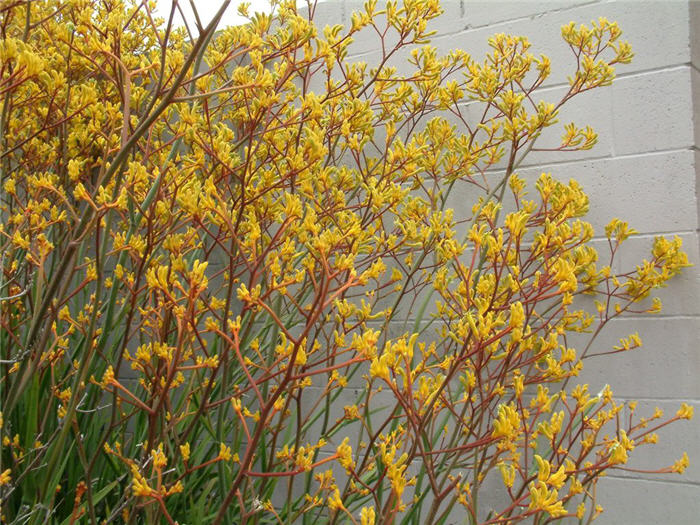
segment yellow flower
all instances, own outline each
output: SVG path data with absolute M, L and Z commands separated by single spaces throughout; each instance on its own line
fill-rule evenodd
M 674 464 L 671 468 L 672 472 L 675 472 L 681 474 L 685 471 L 689 464 L 689 460 L 688 456 L 686 452 L 684 452 L 681 458 L 677 461 Z
M 520 433 L 521 421 L 520 416 L 516 408 L 512 405 L 500 405 L 498 409 L 498 415 L 493 424 L 492 436 L 495 438 L 505 438 L 511 440 L 516 438 Z
M 359 419 L 361 416 L 358 408 L 357 405 L 348 405 L 344 406 L 344 417 L 347 419 Z
M 567 510 L 563 507 L 563 503 L 559 499 L 558 493 L 556 489 L 549 491 L 545 483 L 539 480 L 536 482 L 531 483 L 529 487 L 531 500 L 529 506 L 529 510 L 537 510 L 546 511 L 551 517 L 556 518 L 568 514 Z
M 307 360 L 307 355 L 304 349 L 303 348 L 299 348 L 297 352 L 294 364 L 298 366 L 302 366 L 306 364 Z
M 167 459 L 163 451 L 163 444 L 161 443 L 158 447 L 158 449 L 154 449 L 150 452 L 153 459 L 153 464 L 156 469 L 161 470 L 165 468 L 167 464 Z
M 352 449 L 349 444 L 349 437 L 346 437 L 341 444 L 337 448 L 338 461 L 343 468 L 349 473 L 351 472 L 354 467 L 354 463 L 352 457 Z
M 610 449 L 610 463 L 613 465 L 626 463 L 628 459 L 628 455 L 627 452 L 623 446 L 616 442 Z
M 134 495 L 138 497 L 149 497 L 153 494 L 153 489 L 149 486 L 146 480 L 138 471 L 135 467 L 132 470 L 133 477 L 132 484 L 132 490 Z
M 165 495 L 168 496 L 177 493 L 182 493 L 184 490 L 184 486 L 181 481 L 178 481 L 168 489 L 167 490 Z
M 295 465 L 298 469 L 309 471 L 312 467 L 315 450 L 313 446 L 310 445 L 306 446 L 301 446 L 297 451 L 295 459 Z
M 548 460 L 544 459 L 538 455 L 533 456 L 538 464 L 538 479 L 559 490 L 564 484 L 567 476 L 566 474 L 564 465 L 561 465 L 555 473 L 551 473 L 551 464 Z
M 231 448 L 226 445 L 223 443 L 221 443 L 218 458 L 219 459 L 223 461 L 227 461 L 232 459 L 232 453 Z
M 360 512 L 361 525 L 375 525 L 375 511 L 374 507 L 363 507 Z
M 328 498 L 328 505 L 330 510 L 333 511 L 341 510 L 345 510 L 340 494 L 339 489 L 336 487 L 332 493 Z
M 0 486 L 7 485 L 11 480 L 11 469 L 7 469 L 1 473 L 0 474 Z
M 378 358 L 375 357 L 372 361 L 370 367 L 370 374 L 374 377 L 378 377 L 383 379 L 386 381 L 390 381 L 390 373 L 388 363 L 388 358 L 386 354 Z
M 112 365 L 109 365 L 106 370 L 104 374 L 102 379 L 101 384 L 103 388 L 110 385 L 114 383 L 115 379 L 114 371 Z
M 515 478 L 515 469 L 514 465 L 501 462 L 498 466 L 501 473 L 502 478 L 504 485 L 508 488 L 512 488 Z
M 680 408 L 677 412 L 675 416 L 681 419 L 685 419 L 689 420 L 692 419 L 694 412 L 694 407 L 686 403 L 682 403 Z
M 550 421 L 543 421 L 538 424 L 538 431 L 539 431 L 550 440 L 554 438 L 560 431 L 562 427 L 564 416 L 564 411 L 560 411 L 560 412 L 552 414 Z

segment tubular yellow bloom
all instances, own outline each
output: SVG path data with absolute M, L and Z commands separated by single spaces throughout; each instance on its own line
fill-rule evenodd
M 307 355 L 304 349 L 303 348 L 299 348 L 297 352 L 294 364 L 298 366 L 302 366 L 306 364 L 307 360 Z
M 626 450 L 619 442 L 615 442 L 610 449 L 610 453 L 609 460 L 612 465 L 621 464 L 625 464 L 628 459 L 628 455 Z
M 386 381 L 390 381 L 390 376 L 389 367 L 387 363 L 389 358 L 385 355 L 380 356 L 382 357 L 372 359 L 370 367 L 370 374 L 374 377 L 378 377 L 383 379 Z
M 223 443 L 221 443 L 218 458 L 219 459 L 223 461 L 228 461 L 232 459 L 232 452 L 230 447 Z
M 681 458 L 677 461 L 674 464 L 671 468 L 672 472 L 676 472 L 677 473 L 682 474 L 689 465 L 689 458 L 686 452 L 684 452 Z
M 551 517 L 556 518 L 569 514 L 559 499 L 558 493 L 556 489 L 549 491 L 545 483 L 540 481 L 530 483 L 529 489 L 531 501 L 528 508 L 531 510 L 537 510 L 546 511 Z
M 181 455 L 183 459 L 185 462 L 189 461 L 190 455 L 190 444 L 188 443 L 183 444 L 185 445 L 180 445 L 180 449 Z
M 163 444 L 161 443 L 158 447 L 158 449 L 152 449 L 151 454 L 153 460 L 153 464 L 156 469 L 160 470 L 164 469 L 167 465 L 167 459 L 163 451 Z
M 682 403 L 679 409 L 676 414 L 676 417 L 689 420 L 692 419 L 694 412 L 694 407 L 686 403 Z
M 138 497 L 149 497 L 153 494 L 153 490 L 148 484 L 146 480 L 138 471 L 135 467 L 132 470 L 133 479 L 132 482 L 132 490 L 134 495 Z
M 184 490 L 184 486 L 181 481 L 178 481 L 168 489 L 167 490 L 165 494 L 167 496 L 178 493 L 182 493 Z
M 339 489 L 336 487 L 328 498 L 328 505 L 331 511 L 345 510 L 345 506 L 343 504 L 340 494 Z
M 519 413 L 514 405 L 500 405 L 498 411 L 498 416 L 493 425 L 492 436 L 496 438 L 505 438 L 511 440 L 516 438 L 520 434 L 521 420 Z
M 0 473 L 0 486 L 6 485 L 10 483 L 11 479 L 11 469 L 7 469 Z
M 374 507 L 363 507 L 360 512 L 360 525 L 375 525 L 375 511 Z
M 542 481 L 549 485 L 553 486 L 554 488 L 559 489 L 564 485 L 567 476 L 564 465 L 561 465 L 557 471 L 551 474 L 551 463 L 538 455 L 533 456 L 538 464 L 538 480 Z
M 109 365 L 106 370 L 103 376 L 101 383 L 102 386 L 105 387 L 112 384 L 114 381 L 114 373 L 113 366 Z
M 504 485 L 508 488 L 512 488 L 515 480 L 515 467 L 511 464 L 502 463 L 498 464 Z
M 340 464 L 348 473 L 351 472 L 354 467 L 354 462 L 352 458 L 352 449 L 349 444 L 349 437 L 346 437 L 341 444 L 337 447 L 338 461 Z
M 308 471 L 312 467 L 315 450 L 313 446 L 310 445 L 306 446 L 302 446 L 297 450 L 295 460 L 295 466 L 300 469 Z

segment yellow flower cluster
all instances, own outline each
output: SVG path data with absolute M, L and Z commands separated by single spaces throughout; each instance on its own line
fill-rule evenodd
M 245 3 L 238 8 L 249 23 L 217 30 L 214 24 L 176 28 L 154 15 L 154 3 L 138 1 L 39 0 L 3 4 L 0 48 L 0 345 L 2 349 L 0 491 L 3 519 L 40 522 L 39 509 L 63 523 L 103 520 L 104 509 L 122 509 L 125 522 L 280 522 L 342 520 L 364 525 L 419 519 L 428 504 L 437 521 L 458 502 L 475 522 L 480 519 L 479 492 L 492 469 L 500 472 L 508 497 L 492 522 L 541 521 L 600 512 L 590 496 L 605 469 L 623 468 L 634 448 L 657 441 L 656 429 L 694 414 L 686 403 L 667 421 L 661 413 L 624 424 L 610 387 L 593 396 L 586 385 L 571 384 L 588 356 L 633 350 L 642 344 L 636 332 L 597 354 L 571 347 L 571 335 L 598 331 L 625 312 L 661 310 L 652 293 L 689 264 L 679 239 L 656 238 L 649 257 L 632 272 L 616 273 L 616 260 L 600 267 L 583 187 L 545 172 L 531 183 L 517 172 L 530 151 L 583 151 L 597 143 L 594 129 L 565 122 L 555 145 L 543 142 L 570 98 L 613 81 L 615 67 L 633 57 L 616 24 L 604 20 L 561 28 L 563 40 L 575 53 L 569 85 L 560 99 L 539 100 L 552 68 L 547 56 L 535 57 L 527 37 L 492 35 L 484 58 L 456 50 L 442 54 L 430 42 L 430 21 L 442 13 L 438 0 L 369 0 L 343 25 L 315 26 L 313 2 L 305 13 L 291 0 L 274 1 L 272 14 L 253 14 Z M 636 231 L 616 218 L 604 229 L 613 254 Z M 350 61 L 354 43 L 377 37 L 378 61 Z M 662 472 L 682 472 L 689 462 L 686 455 Z M 272 493 L 289 495 L 281 507 L 270 504 Z M 592 314 L 582 294 L 598 296 Z

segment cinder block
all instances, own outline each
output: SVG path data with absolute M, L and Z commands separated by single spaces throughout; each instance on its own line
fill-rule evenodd
M 692 420 L 681 420 L 656 431 L 659 438 L 657 444 L 640 446 L 630 453 L 628 463 L 624 466 L 631 469 L 648 470 L 657 470 L 671 466 L 686 452 L 689 457 L 690 464 L 683 474 L 663 474 L 645 473 L 617 470 L 612 473 L 616 476 L 651 480 L 696 483 L 700 483 L 700 423 L 696 418 Z M 683 401 L 667 401 L 647 400 L 638 402 L 633 421 L 637 421 L 642 417 L 649 418 L 657 407 L 663 410 L 665 419 L 673 417 Z M 700 414 L 700 401 L 691 401 L 687 403 L 694 407 L 696 414 Z M 653 421 L 648 428 L 654 426 Z
M 361 426 L 364 428 L 363 439 L 367 441 L 367 431 L 364 423 L 368 423 L 371 429 L 372 433 L 376 433 L 377 429 L 382 428 L 386 428 L 385 423 L 392 417 L 392 413 L 399 403 L 395 395 L 386 385 L 383 381 L 375 380 L 373 386 L 369 403 L 369 414 Z M 344 435 L 357 436 L 360 428 L 359 423 L 354 434 L 352 429 L 342 431 Z M 405 412 L 399 407 L 399 413 L 405 418 Z M 363 403 L 367 397 L 363 396 Z M 353 436 L 352 440 L 357 440 Z
M 562 162 L 570 162 L 586 159 L 608 157 L 614 154 L 613 141 L 612 88 L 608 86 L 578 94 L 570 99 L 561 107 L 555 124 L 545 129 L 535 142 L 534 147 L 520 163 L 519 168 Z M 572 122 L 580 127 L 591 126 L 598 135 L 598 142 L 592 149 L 575 151 L 555 151 L 561 144 L 561 139 L 564 133 L 564 126 Z M 480 102 L 469 102 L 458 107 L 466 123 L 472 130 L 476 130 L 485 112 L 485 105 Z M 536 103 L 543 101 L 556 105 L 561 102 L 568 92 L 568 87 L 559 86 L 539 89 L 532 94 L 531 98 Z M 488 171 L 503 170 L 507 167 L 511 149 L 506 145 L 505 153 L 501 160 Z M 456 119 L 447 117 L 460 133 L 468 133 L 468 128 Z M 479 129 L 474 136 L 477 142 L 485 140 L 487 134 Z M 527 101 L 524 108 L 532 114 L 537 112 Z M 491 108 L 486 114 L 486 121 L 497 113 Z M 521 157 L 525 146 L 521 146 L 517 159 Z
M 667 287 L 654 290 L 651 295 L 657 297 L 662 301 L 663 307 L 661 315 L 666 316 L 672 315 L 681 316 L 700 315 L 700 258 L 698 254 L 698 235 L 694 232 L 679 235 L 683 243 L 683 248 L 688 255 L 689 261 L 693 266 L 686 268 L 669 282 Z M 621 245 L 617 253 L 619 260 L 619 267 L 624 271 L 632 270 L 645 259 L 649 261 L 655 236 L 631 237 Z M 645 301 L 642 306 L 650 304 L 650 302 Z M 666 237 L 674 237 L 671 233 Z
M 324 389 L 315 387 L 308 387 L 301 398 L 301 420 L 307 439 L 316 439 L 323 436 L 327 439 L 331 438 L 330 432 L 335 426 L 338 421 L 344 417 L 344 407 L 364 402 L 364 390 L 348 386 L 339 391 L 335 390 L 329 395 L 324 394 Z M 340 435 L 335 432 L 335 436 L 342 435 L 336 444 L 340 443 L 345 436 L 355 436 L 360 430 L 359 422 L 353 422 L 343 428 Z M 296 403 L 292 402 L 291 408 L 295 416 L 290 419 L 290 425 L 296 429 Z M 328 421 L 324 421 L 326 399 L 329 399 Z M 331 441 L 335 444 L 335 438 Z
M 267 483 L 274 484 L 274 488 L 272 491 L 270 501 L 275 509 L 281 509 L 289 503 L 304 498 L 307 493 L 315 494 L 319 486 L 318 480 L 314 479 L 314 475 L 327 470 L 332 470 L 334 477 L 342 491 L 342 488 L 347 478 L 341 466 L 336 462 L 331 462 L 322 467 L 308 472 L 304 472 L 293 476 L 283 476 L 276 478 L 269 479 Z M 328 509 L 319 508 L 315 508 L 308 513 L 317 519 L 318 514 L 328 519 Z M 323 460 L 331 455 L 324 450 L 320 450 L 315 461 Z M 309 485 L 309 490 L 307 491 L 307 481 Z M 264 472 L 264 468 L 260 465 L 261 470 Z M 325 450 L 330 450 L 327 445 Z
M 691 68 L 691 90 L 693 109 L 694 143 L 696 147 L 700 147 L 700 70 L 696 66 Z M 698 3 L 699 7 L 700 3 Z
M 594 522 L 598 525 L 693 525 L 697 524 L 700 513 L 700 500 L 697 486 L 666 482 L 636 480 L 608 477 L 601 480 L 597 489 L 598 501 L 606 511 Z
M 616 397 L 632 399 L 670 399 L 700 399 L 700 354 L 697 343 L 700 338 L 700 319 L 694 317 L 648 318 L 635 318 L 615 319 L 610 322 L 592 344 L 587 355 L 592 355 L 612 351 L 614 346 L 619 345 L 619 339 L 638 331 L 644 346 L 634 350 L 584 359 L 584 368 L 576 382 L 589 383 L 591 392 L 597 392 L 606 384 L 610 385 Z M 568 345 L 576 348 L 580 357 L 590 339 L 590 334 L 573 334 L 568 337 Z
M 455 48 L 460 48 L 471 54 L 476 60 L 481 60 L 488 50 L 487 41 L 490 36 L 500 32 L 528 36 L 533 44 L 531 51 L 536 54 L 545 53 L 552 59 L 553 71 L 547 85 L 566 83 L 576 60 L 562 39 L 560 27 L 572 21 L 585 24 L 604 16 L 619 23 L 623 31 L 623 37 L 631 42 L 635 55 L 632 64 L 616 66 L 619 74 L 656 69 L 672 65 L 686 64 L 690 61 L 689 11 L 686 2 L 587 2 L 580 0 L 566 2 L 474 2 L 467 0 L 462 3 L 453 0 L 443 3 L 444 14 L 431 22 L 431 28 L 437 31 L 432 42 L 442 53 Z M 365 55 L 369 63 L 375 61 L 379 44 L 378 35 L 370 28 L 356 36 L 349 56 Z M 362 8 L 363 0 L 348 0 L 333 6 L 342 13 L 343 23 L 348 23 L 352 11 Z M 654 24 L 650 24 L 650 13 L 653 13 Z M 382 19 L 378 16 L 377 22 L 382 28 Z M 390 37 L 388 43 L 396 43 Z
M 440 4 L 443 12 L 438 18 L 434 19 L 429 22 L 429 29 L 436 32 L 436 36 L 452 33 L 464 29 L 465 23 L 464 24 L 465 8 L 463 0 L 441 0 Z
M 643 71 L 674 65 L 687 63 L 690 57 L 689 48 L 689 24 L 688 1 L 669 1 L 653 0 L 651 1 L 615 1 L 608 10 L 606 4 L 589 6 L 586 8 L 592 19 L 604 16 L 613 21 L 617 21 L 623 33 L 621 38 L 629 41 L 635 54 L 631 64 L 625 67 L 623 71 Z
M 545 1 L 528 1 L 524 2 L 504 1 L 494 1 L 464 0 L 463 4 L 465 29 L 469 29 L 495 25 L 504 22 L 525 18 L 535 19 L 545 16 L 550 13 L 566 11 L 584 4 L 591 3 L 591 0 Z
M 631 64 L 617 66 L 618 75 L 636 71 L 642 71 L 686 63 L 690 61 L 689 42 L 689 21 L 688 8 L 686 2 L 590 2 L 580 5 L 565 4 L 558 2 L 544 2 L 538 3 L 555 7 L 547 12 L 536 8 L 538 2 L 475 2 L 476 9 L 469 10 L 470 1 L 465 4 L 465 20 L 469 26 L 463 33 L 435 39 L 433 43 L 441 49 L 459 47 L 470 53 L 476 58 L 481 56 L 483 48 L 478 45 L 494 33 L 505 33 L 527 36 L 533 45 L 531 51 L 536 54 L 545 53 L 552 59 L 552 74 L 546 85 L 564 83 L 573 70 L 575 60 L 568 47 L 562 40 L 560 28 L 571 21 L 588 24 L 602 16 L 618 22 L 623 32 L 623 38 L 629 41 L 636 55 Z M 481 22 L 470 22 L 481 17 Z
M 579 181 L 590 197 L 590 210 L 588 216 L 599 234 L 603 235 L 605 225 L 614 217 L 620 217 L 640 232 L 670 232 L 694 230 L 697 226 L 697 220 L 693 213 L 694 201 L 693 159 L 689 151 L 677 152 L 626 158 L 606 159 L 567 166 L 565 173 Z
M 462 480 L 470 483 L 472 496 L 477 495 L 477 511 L 479 523 L 486 522 L 497 513 L 503 511 L 510 503 L 510 499 L 505 489 L 497 468 L 492 468 L 484 479 L 477 485 L 473 478 L 473 470 L 463 465 L 463 471 L 453 470 L 452 475 L 462 474 Z M 459 525 L 469 523 L 469 511 L 459 503 L 455 503 L 449 513 L 445 523 L 449 525 Z M 426 491 L 431 492 L 430 485 L 426 475 L 420 488 L 408 486 L 403 496 L 405 502 L 409 501 L 416 496 L 423 495 Z M 429 522 L 431 506 L 430 498 L 432 494 L 427 495 L 421 510 L 421 522 Z M 419 459 L 409 465 L 407 469 L 407 476 L 415 476 L 419 474 L 421 465 Z M 447 506 L 451 499 L 450 494 L 434 514 L 440 516 L 447 510 Z M 486 517 L 491 513 L 491 517 Z
M 477 511 L 480 523 L 488 520 L 489 513 L 493 512 L 492 516 L 500 513 L 510 505 L 510 499 L 504 485 L 498 468 L 493 468 L 482 481 L 478 488 L 478 506 Z M 452 523 L 468 523 L 468 518 L 466 509 L 459 508 L 457 514 L 463 521 L 457 521 Z M 520 480 L 516 475 L 516 487 Z
M 561 107 L 556 124 L 545 129 L 535 144 L 534 149 L 523 161 L 523 166 L 541 165 L 558 162 L 569 162 L 589 158 L 599 158 L 613 155 L 613 148 L 612 87 L 608 86 L 581 93 L 572 98 Z M 598 141 L 591 150 L 569 151 L 538 151 L 538 149 L 550 149 L 560 147 L 565 124 L 573 123 L 580 127 L 591 126 L 598 135 Z M 547 102 L 556 104 L 561 101 L 568 91 L 568 87 L 537 90 L 533 96 L 534 101 L 543 100 Z
M 541 54 L 547 55 L 550 59 L 552 64 L 552 73 L 546 82 L 547 86 L 565 83 L 567 78 L 575 69 L 576 60 L 568 46 L 561 38 L 560 26 L 569 22 L 569 17 L 564 17 L 560 14 L 549 14 L 535 20 L 525 19 L 515 20 L 491 26 L 483 26 L 476 29 L 468 29 L 462 32 L 445 36 L 435 37 L 431 43 L 443 54 L 453 49 L 462 49 L 478 62 L 483 62 L 487 54 L 492 51 L 488 44 L 488 39 L 496 34 L 501 33 L 527 37 L 531 44 L 530 52 L 537 56 Z
M 566 181 L 572 178 L 578 181 L 589 196 L 590 208 L 585 219 L 593 224 L 597 235 L 604 235 L 604 227 L 612 218 L 617 217 L 629 222 L 630 226 L 641 232 L 670 232 L 694 230 L 697 226 L 695 195 L 695 182 L 694 159 L 691 151 L 679 151 L 620 158 L 608 158 L 552 165 L 547 164 L 521 170 L 520 174 L 532 185 L 542 172 L 547 172 L 559 180 Z
M 700 150 L 697 146 L 694 150 L 695 171 L 696 175 L 696 193 L 700 187 Z M 698 214 L 697 216 L 698 224 L 700 224 L 700 202 L 698 208 Z
M 613 85 L 613 107 L 615 142 L 615 153 L 619 155 L 690 147 L 694 143 L 692 112 L 690 68 L 686 65 L 676 68 L 630 76 L 616 80 Z
M 443 0 L 440 4 L 443 11 L 442 15 L 429 21 L 427 26 L 429 31 L 435 31 L 435 36 L 443 35 L 459 31 L 463 28 L 462 17 L 462 7 L 459 0 Z M 362 30 L 353 37 L 354 41 L 349 50 L 349 55 L 354 56 L 379 51 L 381 47 L 380 35 L 374 28 L 370 26 Z M 345 0 L 342 5 L 344 24 L 350 25 L 352 13 L 363 10 L 364 0 Z M 398 32 L 390 27 L 386 33 L 385 46 L 392 46 L 398 42 Z M 375 15 L 375 23 L 380 33 L 386 29 L 386 15 Z M 377 4 L 377 11 L 381 11 L 385 3 L 380 0 Z M 398 2 L 400 7 L 403 2 Z
M 319 30 L 320 35 L 326 25 L 333 26 L 338 24 L 347 25 L 347 19 L 345 15 L 345 0 L 332 0 L 317 3 L 313 15 L 313 19 L 316 26 Z
M 467 180 L 458 180 L 454 185 L 447 196 L 446 207 L 454 210 L 454 217 L 456 221 L 470 221 L 472 217 L 472 208 L 474 204 L 478 202 L 478 198 L 487 196 L 487 192 Z M 491 187 L 496 186 L 502 177 L 502 173 L 493 172 L 487 174 L 487 179 Z M 459 233 L 458 238 L 463 239 L 470 226 L 470 223 L 464 223 L 458 230 Z M 483 181 L 480 175 L 476 174 L 474 180 L 483 185 Z
M 430 270 L 426 271 L 428 275 L 423 275 L 424 270 L 419 270 L 414 274 L 414 279 L 410 281 L 405 294 L 399 303 L 392 322 L 396 326 L 399 321 L 402 327 L 401 332 L 390 337 L 394 337 L 412 328 L 414 321 L 419 317 L 419 310 L 425 301 L 427 301 L 421 320 L 429 320 L 431 315 L 436 312 L 434 301 L 440 297 L 435 291 L 430 279 Z M 385 263 L 389 269 L 386 276 L 390 276 L 391 268 L 398 267 L 402 274 L 404 279 L 387 287 L 383 292 L 383 296 L 376 301 L 375 312 L 388 308 L 393 308 L 400 293 L 393 288 L 398 284 L 403 285 L 407 278 L 412 275 L 412 270 L 387 259 Z M 422 264 L 423 267 L 431 264 L 432 256 L 428 256 Z M 420 252 L 414 256 L 414 262 L 419 258 Z M 415 283 L 424 283 L 419 286 L 414 288 Z M 384 320 L 380 319 L 380 326 Z
M 689 10 L 690 24 L 689 22 L 690 34 L 691 62 L 696 68 L 700 68 L 700 2 L 694 1 L 689 1 Z

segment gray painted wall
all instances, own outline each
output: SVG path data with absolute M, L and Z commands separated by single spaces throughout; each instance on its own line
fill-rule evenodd
M 609 382 L 618 400 L 639 399 L 637 416 L 650 416 L 656 405 L 672 416 L 682 401 L 693 404 L 699 417 L 700 413 L 700 259 L 698 251 L 698 225 L 700 218 L 697 194 L 700 174 L 700 1 L 618 1 L 588 0 L 546 1 L 497 1 L 443 0 L 444 15 L 431 24 L 437 32 L 432 43 L 441 51 L 460 47 L 477 58 L 485 54 L 489 35 L 501 32 L 529 36 L 534 54 L 546 53 L 552 60 L 552 75 L 542 90 L 542 98 L 554 98 L 566 84 L 566 72 L 572 69 L 572 55 L 560 36 L 560 27 L 568 22 L 587 23 L 602 16 L 619 23 L 636 56 L 631 64 L 618 66 L 615 83 L 574 99 L 563 111 L 559 120 L 593 125 L 599 135 L 598 145 L 589 151 L 533 155 L 521 173 L 547 171 L 562 179 L 576 178 L 588 192 L 592 206 L 588 218 L 602 235 L 603 227 L 612 217 L 621 217 L 641 233 L 629 240 L 620 260 L 625 268 L 644 258 L 655 235 L 680 235 L 693 266 L 660 293 L 665 308 L 661 316 L 628 316 L 615 322 L 599 341 L 600 348 L 610 348 L 621 336 L 638 331 L 645 343 L 644 348 L 598 361 L 587 361 L 583 380 L 590 382 L 593 393 Z M 659 432 L 659 445 L 635 450 L 628 467 L 651 470 L 672 464 L 686 450 L 692 463 L 684 475 L 658 475 L 619 471 L 600 482 L 599 501 L 606 509 L 596 524 L 700 524 L 700 417 L 692 421 L 681 422 Z M 353 10 L 363 4 L 358 0 L 331 0 L 317 7 L 317 24 L 348 23 Z M 349 60 L 362 60 L 371 65 L 378 55 L 374 38 L 355 42 Z

